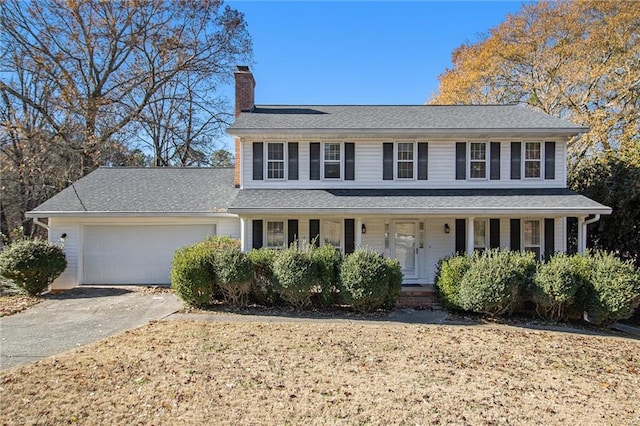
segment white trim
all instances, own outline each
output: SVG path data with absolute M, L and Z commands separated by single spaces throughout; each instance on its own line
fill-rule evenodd
M 288 176 L 288 146 L 287 142 L 281 141 L 265 141 L 263 146 L 264 152 L 263 156 L 264 160 L 264 173 L 265 171 L 264 180 L 267 181 L 286 181 Z M 283 178 L 269 178 L 269 170 L 268 166 L 270 161 L 275 163 L 282 161 L 283 165 Z M 270 144 L 282 144 L 283 160 L 269 160 L 269 153 L 268 148 Z
M 408 181 L 417 181 L 417 142 L 413 140 L 393 140 L 394 147 L 393 154 L 393 173 L 394 181 L 399 181 L 403 182 Z M 399 160 L 398 156 L 399 148 L 399 144 L 408 144 L 412 144 L 412 155 L 413 157 L 411 161 L 412 165 L 412 178 L 400 178 L 398 175 L 398 166 L 401 161 L 404 163 L 409 163 L 409 160 Z
M 467 162 L 466 166 L 467 170 L 467 180 L 472 181 L 485 181 L 489 179 L 490 169 L 489 171 L 490 165 L 489 161 L 490 159 L 490 141 L 481 140 L 471 140 L 466 142 L 466 148 Z M 485 177 L 471 177 L 471 165 L 472 161 L 475 163 L 481 163 L 481 160 L 472 160 L 471 155 L 471 144 L 483 144 L 485 157 L 484 161 L 485 167 Z
M 474 234 L 473 238 L 474 242 L 474 250 L 477 248 L 485 249 L 490 248 L 490 244 L 489 240 L 490 234 L 490 229 L 489 219 L 487 218 L 479 218 L 474 220 Z M 476 246 L 475 237 L 475 225 L 479 223 L 483 223 L 485 227 L 484 245 L 481 248 L 480 246 Z
M 334 141 L 328 140 L 321 142 L 320 163 L 321 180 L 331 182 L 340 182 L 344 180 L 344 170 L 345 158 L 344 142 L 340 141 Z M 340 149 L 340 158 L 339 162 L 333 161 L 333 160 L 328 163 L 339 163 L 340 167 L 340 178 L 327 178 L 325 175 L 325 145 L 327 144 L 339 145 Z
M 544 149 L 545 145 L 544 141 L 530 140 L 522 140 L 521 155 L 521 181 L 540 181 L 544 180 L 545 172 L 545 154 Z M 538 177 L 526 177 L 526 162 L 528 161 L 532 162 L 537 160 L 527 160 L 526 157 L 526 143 L 538 143 L 540 146 L 540 157 L 538 160 L 540 164 L 539 168 L 540 174 Z
M 472 128 L 446 129 L 418 129 L 413 128 L 383 129 L 359 128 L 348 129 L 340 128 L 275 128 L 269 129 L 263 128 L 259 129 L 253 128 L 232 128 L 227 128 L 227 133 L 235 137 L 248 137 L 255 136 L 275 138 L 286 138 L 290 136 L 312 136 L 325 137 L 329 135 L 334 138 L 340 139 L 362 137 L 399 136 L 415 139 L 436 137 L 452 139 L 472 137 L 487 138 L 498 136 L 517 138 L 526 138 L 534 135 L 541 138 L 551 138 L 561 136 L 576 136 L 589 131 L 589 127 L 549 128 L 525 128 L 521 129 L 507 128 L 502 129 Z
M 251 208 L 229 209 L 235 213 L 240 214 L 262 215 L 267 214 L 290 215 L 326 214 L 355 215 L 376 215 L 380 214 L 395 215 L 480 215 L 484 216 L 499 215 L 529 215 L 533 213 L 539 215 L 564 216 L 569 216 L 595 214 L 610 214 L 612 209 L 608 208 L 599 209 L 597 208 L 580 208 L 576 209 L 568 208 L 520 208 L 516 209 L 487 207 L 473 209 L 462 207 L 460 208 L 441 208 L 437 209 L 419 208 L 293 208 L 289 209 L 285 208 L 275 209 Z
M 288 219 L 263 219 L 263 247 L 266 248 L 277 249 L 288 248 L 288 231 L 287 227 L 288 223 Z M 268 245 L 268 223 L 275 223 L 280 221 L 283 225 L 282 231 L 283 235 L 283 246 L 272 246 Z
M 545 224 L 544 218 L 540 217 L 522 217 L 521 219 L 520 232 L 521 236 L 520 237 L 521 245 L 520 250 L 523 252 L 527 251 L 525 247 L 538 248 L 538 260 L 542 259 L 544 255 L 544 247 L 545 242 L 544 240 L 545 232 L 544 228 Z M 534 222 L 538 222 L 539 238 L 539 244 L 537 245 L 531 244 L 527 245 L 525 239 L 525 221 Z

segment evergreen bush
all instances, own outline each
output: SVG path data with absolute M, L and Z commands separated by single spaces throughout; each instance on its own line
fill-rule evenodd
M 253 278 L 253 273 L 251 262 L 245 253 L 240 252 L 240 243 L 236 240 L 226 241 L 214 241 L 213 263 L 215 278 L 215 283 L 219 287 L 226 302 L 234 306 L 241 306 L 246 304 L 247 297 L 251 289 Z
M 460 285 L 462 278 L 471 266 L 472 258 L 466 255 L 461 254 L 457 254 L 453 256 L 441 259 L 438 263 L 436 272 L 435 287 L 436 293 L 446 309 L 458 310 L 462 309 L 459 299 Z
M 12 282 L 23 292 L 31 296 L 36 296 L 47 290 L 49 285 L 66 269 L 67 263 L 62 248 L 50 242 L 40 239 L 22 240 L 8 246 L 0 254 L 0 276 Z
M 311 252 L 311 257 L 316 271 L 317 285 L 317 294 L 320 307 L 328 307 L 334 304 L 340 292 L 340 270 L 343 259 L 341 252 L 336 249 L 332 244 L 324 244 L 318 248 L 312 247 Z
M 213 244 L 206 241 L 176 250 L 173 257 L 171 273 L 171 287 L 177 296 L 179 297 L 188 305 L 196 307 L 200 307 L 212 302 L 216 293 L 215 278 L 215 273 L 213 263 Z
M 273 264 L 274 286 L 275 291 L 279 294 L 282 299 L 299 309 L 305 308 L 311 305 L 311 299 L 317 284 L 317 271 L 309 250 L 302 250 L 298 248 L 297 244 L 292 244 L 291 246 L 279 251 L 276 256 Z
M 375 252 L 360 248 L 355 251 L 346 257 L 342 265 L 340 276 L 344 293 L 344 298 L 355 310 L 365 312 L 371 312 L 385 305 L 389 295 L 389 278 L 387 268 L 387 264 L 382 256 Z

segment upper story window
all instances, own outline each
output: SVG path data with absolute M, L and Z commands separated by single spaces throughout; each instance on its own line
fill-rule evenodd
M 524 178 L 541 178 L 541 163 L 542 153 L 541 142 L 525 142 L 524 159 Z
M 414 179 L 414 142 L 402 142 L 396 144 L 397 150 L 396 158 L 397 162 L 396 175 L 397 179 Z
M 340 179 L 341 177 L 342 162 L 341 159 L 341 143 L 324 143 L 324 179 Z
M 483 142 L 471 142 L 469 145 L 469 175 L 471 179 L 486 179 L 487 175 L 487 143 Z
M 524 251 L 530 251 L 535 253 L 536 258 L 540 258 L 541 248 L 541 220 L 524 220 L 523 225 L 523 247 Z
M 275 143 L 271 142 L 267 144 L 267 179 L 281 180 L 285 178 L 285 158 L 284 143 Z

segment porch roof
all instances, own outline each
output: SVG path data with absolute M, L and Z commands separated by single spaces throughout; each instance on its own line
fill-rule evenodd
M 610 214 L 612 209 L 567 189 L 557 189 L 310 189 L 241 189 L 228 208 L 229 213 L 246 214 L 336 214 L 392 214 L 397 215 L 420 214 L 475 215 L 479 216 L 498 215 L 551 215 L 562 216 L 600 214 Z

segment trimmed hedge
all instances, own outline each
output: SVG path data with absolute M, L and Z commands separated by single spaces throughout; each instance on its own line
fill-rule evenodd
M 269 305 L 277 305 L 281 303 L 281 299 L 274 287 L 274 283 L 273 264 L 278 253 L 278 250 L 264 248 L 250 250 L 246 255 L 251 263 L 253 272 L 253 278 L 251 294 L 252 298 L 259 303 Z
M 212 260 L 216 284 L 220 289 L 226 302 L 235 306 L 242 306 L 246 304 L 247 297 L 251 290 L 253 279 L 253 272 L 251 262 L 245 253 L 240 252 L 240 243 L 236 240 L 226 239 L 207 241 L 214 244 Z
M 439 260 L 437 267 L 435 285 L 435 289 L 437 294 L 444 306 L 448 309 L 457 310 L 461 309 L 460 301 L 458 296 L 460 291 L 460 283 L 464 275 L 471 266 L 472 258 L 465 255 L 455 255 Z
M 36 296 L 47 290 L 49 285 L 66 269 L 67 263 L 62 248 L 50 242 L 40 239 L 18 241 L 5 248 L 0 254 L 0 276 L 11 281 L 23 292 L 31 296 Z
M 346 257 L 342 265 L 340 276 L 344 292 L 344 300 L 352 306 L 355 310 L 365 312 L 371 312 L 383 306 L 388 302 L 389 292 L 389 275 L 387 269 L 387 264 L 382 256 L 375 252 L 364 249 L 358 249 Z
M 630 318 L 640 302 L 640 273 L 636 271 L 631 261 L 622 261 L 611 253 L 605 252 L 594 252 L 590 257 L 590 273 L 587 291 L 586 309 L 592 322 L 598 325 L 607 326 L 619 320 Z
M 278 252 L 273 263 L 274 285 L 275 291 L 287 302 L 299 309 L 307 307 L 311 305 L 311 300 L 317 281 L 317 271 L 309 250 L 300 250 L 296 244 L 292 244 L 291 246 Z
M 176 250 L 173 257 L 171 273 L 171 287 L 177 296 L 181 298 L 186 304 L 196 307 L 201 307 L 212 302 L 216 293 L 215 278 L 215 273 L 212 260 L 213 256 L 212 245 L 206 241 Z
M 582 317 L 583 311 L 587 313 L 591 322 L 605 327 L 618 320 L 630 318 L 640 302 L 640 275 L 630 261 L 622 261 L 611 253 L 593 252 L 586 255 L 574 255 L 556 254 L 544 263 L 536 264 L 532 253 L 492 250 L 467 256 L 459 255 L 443 259 L 439 262 L 436 278 L 436 290 L 446 308 L 470 311 L 492 315 L 511 313 L 516 306 L 527 300 L 534 300 L 539 315 L 547 320 L 574 319 Z
M 481 254 L 474 257 L 469 268 L 460 281 L 460 289 L 457 296 L 461 309 L 495 316 L 512 312 L 515 305 L 520 300 L 519 296 L 527 290 L 530 284 L 536 265 L 533 253 L 522 253 L 505 250 L 486 250 Z
M 584 290 L 589 280 L 590 268 L 590 262 L 588 258 L 578 255 L 567 255 L 563 253 L 558 253 L 545 262 L 540 264 L 534 278 L 533 295 L 533 300 L 536 304 L 536 311 L 544 319 L 555 321 L 563 319 L 578 318 L 582 316 L 582 307 L 584 307 Z
M 343 260 L 342 254 L 332 244 L 324 244 L 318 248 L 312 246 L 311 251 L 311 257 L 316 273 L 316 282 L 317 286 L 316 290 L 318 298 L 318 304 L 322 307 L 328 307 L 338 302 L 338 297 L 340 293 L 340 271 Z
M 393 309 L 396 305 L 401 294 L 403 277 L 400 264 L 397 259 L 385 258 L 385 264 L 388 283 L 388 289 L 385 301 L 383 305 L 384 309 Z

